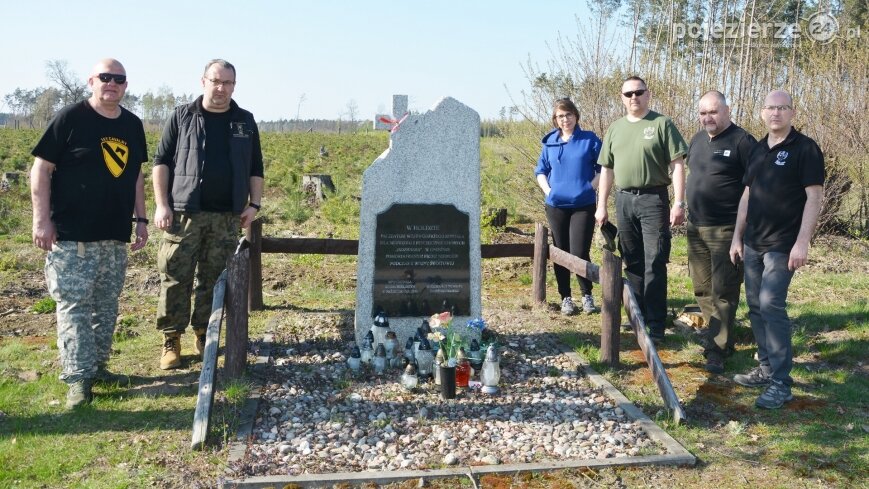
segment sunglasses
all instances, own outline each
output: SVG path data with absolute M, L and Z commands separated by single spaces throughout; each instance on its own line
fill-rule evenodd
M 630 99 L 631 97 L 632 99 L 635 94 L 638 98 L 639 97 L 645 94 L 648 90 L 646 89 L 640 89 L 638 90 L 630 91 L 621 93 L 625 96 L 625 97 Z
M 100 81 L 104 83 L 108 83 L 112 80 L 114 80 L 116 84 L 120 85 L 125 83 L 127 78 L 126 75 L 119 74 L 105 73 L 99 73 L 97 76 Z

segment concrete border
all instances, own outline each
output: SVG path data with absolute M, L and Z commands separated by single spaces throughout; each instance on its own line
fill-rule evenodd
M 509 474 L 521 472 L 537 472 L 581 468 L 627 467 L 657 465 L 693 466 L 696 462 L 695 457 L 639 409 L 606 379 L 591 368 L 588 362 L 575 352 L 561 345 L 561 350 L 578 365 L 582 367 L 589 380 L 622 408 L 628 416 L 639 422 L 650 438 L 664 447 L 668 453 L 664 455 L 577 460 L 564 460 L 548 462 L 470 466 L 429 470 L 375 471 L 308 474 L 296 476 L 283 475 L 250 477 L 242 480 L 225 479 L 223 487 L 231 488 L 262 489 L 285 487 L 290 484 L 305 488 L 330 487 L 341 482 L 356 487 L 365 483 L 388 484 L 413 479 L 428 479 L 458 477 L 469 477 L 474 478 L 487 474 Z M 245 456 L 247 438 L 251 434 L 262 387 L 258 386 L 245 405 L 242 416 L 245 422 L 240 428 L 237 439 L 230 448 L 230 462 L 241 460 Z M 270 352 L 272 335 L 268 334 L 264 340 L 269 346 L 266 353 Z M 268 356 L 257 358 L 257 365 L 268 363 Z M 252 410 L 247 412 L 251 404 Z

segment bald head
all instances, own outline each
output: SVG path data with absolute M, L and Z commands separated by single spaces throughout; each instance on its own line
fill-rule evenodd
M 776 136 L 782 137 L 786 135 L 790 132 L 795 112 L 793 105 L 793 100 L 789 93 L 782 90 L 773 90 L 765 97 L 762 109 L 761 116 L 770 134 Z
M 712 90 L 705 93 L 700 100 L 698 106 L 699 121 L 710 138 L 714 137 L 724 131 L 731 125 L 730 110 L 726 103 L 726 99 L 722 93 L 716 90 Z
M 91 72 L 92 77 L 101 73 L 126 74 L 126 72 L 122 64 L 117 60 L 113 58 L 105 58 L 107 59 L 100 60 L 94 67 Z
M 119 105 L 124 96 L 127 85 L 126 72 L 123 66 L 117 59 L 107 58 L 100 61 L 94 66 L 88 79 L 88 85 L 93 92 L 90 101 L 91 105 L 104 115 L 115 116 L 120 113 Z

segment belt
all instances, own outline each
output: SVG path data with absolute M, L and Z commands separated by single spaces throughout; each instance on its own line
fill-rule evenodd
M 653 186 L 655 187 L 635 188 L 618 188 L 617 191 L 619 192 L 628 193 L 636 195 L 653 194 L 658 194 L 667 192 L 667 186 Z

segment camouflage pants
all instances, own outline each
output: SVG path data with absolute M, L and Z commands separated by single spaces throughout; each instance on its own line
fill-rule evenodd
M 110 240 L 94 242 L 81 242 L 61 241 L 56 243 L 47 255 L 45 267 L 46 280 L 50 295 L 56 302 L 58 345 L 62 368 L 60 379 L 71 384 L 83 379 L 93 377 L 98 365 L 108 363 L 117 316 L 119 295 L 123 287 L 127 262 L 126 243 Z
M 161 282 L 157 313 L 157 329 L 164 332 L 184 332 L 188 323 L 195 329 L 206 329 L 211 311 L 214 284 L 236 247 L 240 219 L 236 214 L 211 212 L 189 213 L 174 212 L 172 227 L 163 234 L 163 239 L 158 255 L 158 266 Z M 195 298 L 191 315 L 191 292 Z

